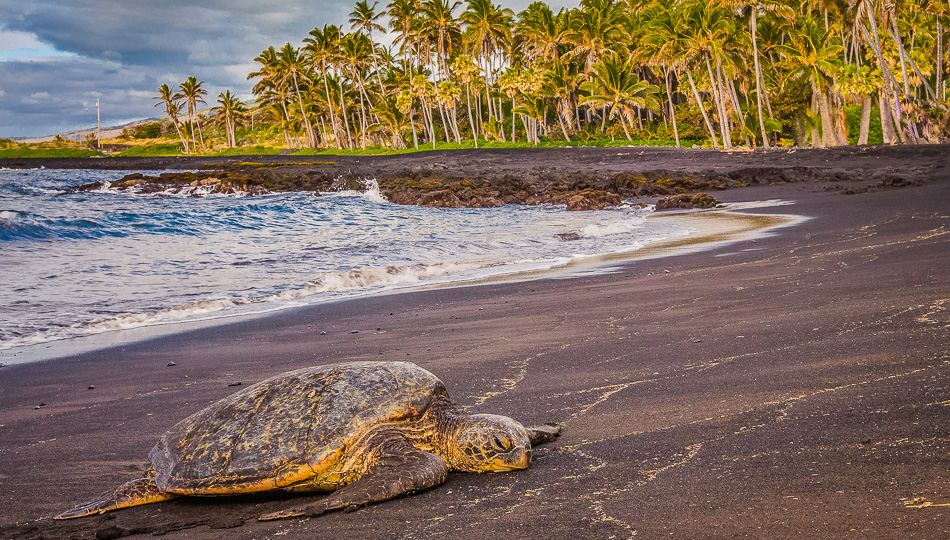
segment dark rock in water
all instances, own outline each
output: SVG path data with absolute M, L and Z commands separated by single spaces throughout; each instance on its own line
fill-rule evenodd
M 571 232 L 567 233 L 560 233 L 555 235 L 564 241 L 573 241 L 581 239 L 581 235 L 576 232 Z
M 228 384 L 229 387 L 239 386 L 243 384 L 241 381 L 235 381 Z
M 569 197 L 567 201 L 567 211 L 581 211 L 600 210 L 605 208 L 619 206 L 622 202 L 620 195 L 600 190 L 588 189 L 579 192 Z
M 91 390 L 95 389 L 95 385 L 90 385 L 89 384 L 88 389 Z
M 105 182 L 99 181 L 85 184 L 68 188 L 64 192 L 65 194 L 69 194 L 81 192 L 100 190 L 105 186 Z
M 657 211 L 672 209 L 711 208 L 717 206 L 721 202 L 705 193 L 698 193 L 694 195 L 681 194 L 658 200 L 655 206 Z

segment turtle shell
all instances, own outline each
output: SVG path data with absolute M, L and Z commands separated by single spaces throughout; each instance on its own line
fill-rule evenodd
M 278 489 L 306 480 L 329 470 L 341 460 L 345 448 L 366 429 L 384 423 L 410 422 L 419 419 L 436 397 L 448 397 L 444 385 L 431 373 L 411 363 L 353 362 L 307 368 L 285 373 L 260 382 L 217 402 L 180 422 L 162 436 L 149 454 L 158 488 L 164 492 L 197 495 L 231 494 Z

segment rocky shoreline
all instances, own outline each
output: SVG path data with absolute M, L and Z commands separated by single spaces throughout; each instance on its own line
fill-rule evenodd
M 829 149 L 781 149 L 726 152 L 704 149 L 637 148 L 566 148 L 442 151 L 386 156 L 256 156 L 228 157 L 98 158 L 24 160 L 0 160 L 0 168 L 79 168 L 167 172 L 154 175 L 135 172 L 112 184 L 109 188 L 149 193 L 200 189 L 202 193 L 231 193 L 240 191 L 251 195 L 291 191 L 325 192 L 351 189 L 365 191 L 368 181 L 375 181 L 383 195 L 393 203 L 440 207 L 492 207 L 508 204 L 564 204 L 570 210 L 593 210 L 620 204 L 624 200 L 648 199 L 766 184 L 821 183 L 827 190 L 855 193 L 923 184 L 941 166 L 948 151 L 947 145 L 848 147 Z M 667 208 L 707 207 L 716 203 L 714 197 L 675 197 L 667 201 Z M 76 190 L 101 189 L 102 184 L 88 184 Z

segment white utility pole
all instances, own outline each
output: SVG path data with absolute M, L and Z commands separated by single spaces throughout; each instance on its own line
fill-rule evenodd
M 100 100 L 97 96 L 97 134 L 96 138 L 97 144 L 97 149 L 101 149 L 101 125 L 100 104 Z

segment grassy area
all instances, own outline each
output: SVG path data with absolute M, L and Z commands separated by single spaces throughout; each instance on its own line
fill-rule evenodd
M 666 139 L 640 140 L 629 141 L 624 138 L 617 139 L 599 139 L 587 141 L 545 141 L 537 145 L 526 142 L 490 142 L 482 140 L 478 142 L 478 148 L 504 149 L 509 148 L 580 147 L 675 146 L 675 141 Z M 351 150 L 329 149 L 324 150 L 304 149 L 292 152 L 292 155 L 305 156 L 328 155 L 378 155 L 403 154 L 435 150 L 452 150 L 475 149 L 475 143 L 471 140 L 464 140 L 460 143 L 442 143 L 420 145 L 418 149 L 394 150 L 389 147 L 377 146 Z M 72 148 L 36 148 L 20 147 L 14 148 L 0 149 L 0 158 L 43 158 L 103 156 L 100 152 L 86 149 Z M 160 142 L 152 144 L 139 144 L 113 155 L 125 157 L 154 157 L 183 155 L 180 144 Z M 207 156 L 234 156 L 275 155 L 281 153 L 281 148 L 263 145 L 253 145 L 194 155 Z M 702 141 L 682 140 L 681 145 L 688 148 Z
M 259 145 L 254 146 L 233 148 L 208 154 L 214 156 L 231 156 L 254 155 L 275 155 L 280 153 L 280 149 L 276 148 Z
M 102 156 L 100 152 L 88 149 L 70 148 L 10 148 L 0 150 L 0 158 L 74 158 L 79 157 Z
M 675 146 L 675 141 L 671 140 L 659 139 L 647 141 L 643 140 L 637 140 L 629 141 L 625 139 L 601 139 L 589 141 L 546 141 L 537 145 L 526 142 L 495 142 L 479 141 L 478 148 L 500 149 L 509 148 L 582 147 L 580 146 L 595 147 L 657 146 Z M 306 149 L 293 152 L 294 155 L 379 155 L 400 154 L 436 150 L 448 150 L 475 149 L 475 143 L 471 140 L 464 140 L 460 143 L 449 143 L 439 142 L 434 145 L 430 144 L 420 145 L 418 149 L 394 150 L 389 147 L 368 147 L 364 149 L 345 150 L 331 149 L 324 150 Z M 690 148 L 696 141 L 681 141 L 681 146 Z
M 129 157 L 146 157 L 182 155 L 181 148 L 179 144 L 154 144 L 150 145 L 133 146 L 115 155 Z

